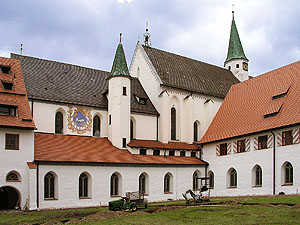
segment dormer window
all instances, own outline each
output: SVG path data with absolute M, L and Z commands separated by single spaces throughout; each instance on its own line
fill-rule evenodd
M 290 87 L 290 85 L 286 86 L 284 86 L 282 87 L 273 94 L 272 99 L 273 100 L 274 100 L 285 97 L 287 94 Z
M 10 74 L 10 67 L 8 66 L 0 66 L 0 73 L 6 74 Z
M 16 106 L 6 105 L 0 105 L 0 115 L 11 116 L 17 116 L 17 108 Z
M 142 105 L 146 105 L 147 98 L 146 100 L 146 98 L 142 98 L 137 96 L 135 96 L 137 101 L 138 101 L 138 103 Z
M 13 83 L 7 82 L 3 82 L 2 80 L 2 86 L 4 90 L 13 90 Z

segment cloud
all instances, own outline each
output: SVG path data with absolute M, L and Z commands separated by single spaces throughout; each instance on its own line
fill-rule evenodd
M 118 3 L 122 3 L 126 2 L 130 3 L 134 0 L 117 0 Z

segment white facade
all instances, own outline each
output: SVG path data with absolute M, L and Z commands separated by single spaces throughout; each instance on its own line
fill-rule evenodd
M 34 145 L 33 130 L 25 130 L 17 129 L 1 128 L 0 131 L 0 149 L 1 153 L 0 176 L 0 185 L 1 189 L 7 187 L 11 187 L 17 192 L 19 199 L 18 205 L 23 209 L 25 208 L 36 209 L 36 187 L 35 176 L 36 178 L 35 170 L 28 167 L 27 162 L 32 162 L 34 159 L 34 154 L 33 149 Z M 5 134 L 19 134 L 19 149 L 15 150 L 5 149 Z M 7 175 L 12 172 L 18 175 L 18 180 L 13 180 L 11 181 L 7 180 Z
M 299 171 L 300 159 L 298 155 L 299 142 L 291 145 L 282 146 L 278 145 L 278 136 L 283 131 L 295 129 L 299 127 L 294 127 L 281 130 L 274 130 L 275 138 L 276 142 L 275 147 L 275 190 L 274 188 L 273 175 L 274 177 L 273 168 L 274 168 L 273 163 L 274 151 L 273 146 L 273 137 L 272 133 L 268 132 L 245 136 L 240 138 L 233 138 L 229 140 L 215 142 L 209 144 L 205 144 L 203 151 L 203 158 L 209 163 L 208 170 L 208 174 L 213 171 L 214 177 L 214 186 L 210 192 L 212 196 L 228 196 L 251 195 L 267 195 L 278 194 L 281 192 L 288 194 L 298 194 L 300 187 L 297 171 Z M 234 142 L 248 139 L 250 142 L 249 152 L 235 153 Z M 255 137 L 267 135 L 269 144 L 267 149 L 256 150 Z M 285 178 L 286 174 L 285 167 L 288 162 L 293 166 L 293 183 L 286 182 Z M 230 187 L 230 169 L 236 169 L 237 175 L 237 187 Z M 217 152 L 217 146 L 226 142 L 229 147 L 227 151 L 228 154 L 219 156 Z M 255 169 L 260 165 L 262 172 L 262 185 L 255 185 L 256 172 Z
M 198 123 L 199 128 L 198 135 L 198 142 L 206 131 L 209 125 L 219 108 L 222 102 L 222 98 L 217 98 L 210 96 L 202 95 L 182 90 L 162 86 L 162 82 L 160 79 L 151 62 L 140 43 L 138 43 L 130 66 L 130 75 L 139 79 L 143 87 L 160 115 L 159 120 L 159 141 L 166 143 L 171 141 L 171 109 L 173 106 L 176 110 L 176 141 L 186 142 L 190 144 L 194 143 L 193 130 L 193 126 L 194 122 Z
M 248 70 L 248 60 L 242 59 L 233 59 L 225 63 L 224 67 L 230 70 L 237 79 L 242 82 L 247 80 L 249 79 Z
M 107 205 L 109 201 L 117 199 L 121 196 L 125 196 L 126 192 L 131 192 L 139 190 L 139 177 L 142 173 L 146 175 L 146 194 L 149 201 L 165 201 L 168 199 L 178 199 L 182 198 L 182 193 L 191 188 L 193 184 L 193 173 L 197 172 L 200 176 L 204 176 L 205 172 L 204 167 L 194 166 L 185 167 L 175 166 L 168 167 L 164 166 L 136 166 L 120 165 L 102 166 L 104 165 L 95 166 L 83 165 L 85 166 L 59 165 L 39 165 L 39 208 L 46 208 L 78 207 L 93 206 L 100 206 Z M 44 199 L 44 176 L 49 172 L 55 174 L 55 199 Z M 88 190 L 88 198 L 79 198 L 78 188 L 79 186 L 79 175 L 84 172 L 89 175 Z M 110 183 L 111 177 L 114 173 L 119 175 L 119 195 L 112 197 L 110 194 Z M 164 192 L 164 175 L 169 174 L 171 178 L 170 188 L 171 188 L 170 192 Z

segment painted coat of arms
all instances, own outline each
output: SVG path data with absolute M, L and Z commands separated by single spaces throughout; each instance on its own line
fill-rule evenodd
M 91 110 L 80 106 L 76 107 L 69 106 L 68 111 L 68 128 L 72 130 L 72 132 L 77 132 L 78 134 L 82 134 L 86 132 L 91 130 L 92 121 L 92 117 L 90 112 Z

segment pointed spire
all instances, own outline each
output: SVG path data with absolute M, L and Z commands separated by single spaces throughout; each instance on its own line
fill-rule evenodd
M 121 39 L 122 35 L 120 32 L 120 42 L 118 46 L 116 51 L 114 60 L 110 76 L 130 76 L 129 71 L 128 69 L 125 55 L 122 43 L 121 44 Z
M 237 28 L 235 23 L 234 16 L 234 11 L 232 11 L 232 22 L 230 36 L 228 51 L 226 61 L 225 59 L 225 63 L 233 59 L 244 59 L 248 61 L 243 50 L 243 49 L 239 36 Z

